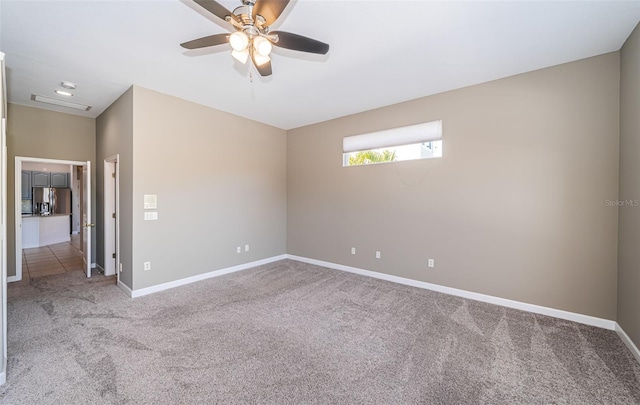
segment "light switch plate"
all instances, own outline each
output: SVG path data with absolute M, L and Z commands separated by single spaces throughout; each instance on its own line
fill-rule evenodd
M 157 195 L 144 195 L 144 209 L 156 209 L 157 207 Z

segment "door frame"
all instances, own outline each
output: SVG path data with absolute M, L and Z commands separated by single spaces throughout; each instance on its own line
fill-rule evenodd
M 91 254 L 93 247 L 93 243 L 92 239 L 93 233 L 91 228 L 96 226 L 92 221 L 93 218 L 91 210 L 92 199 L 91 192 L 91 163 L 87 161 L 87 165 L 82 167 L 83 176 L 82 177 L 82 205 L 81 214 L 83 223 L 81 239 L 81 247 L 83 255 L 82 254 L 85 270 L 84 268 L 87 279 L 91 277 L 91 271 L 95 266 L 91 260 Z
M 22 180 L 21 175 L 23 162 L 46 163 L 79 166 L 83 167 L 88 165 L 88 161 L 76 161 L 31 157 L 15 156 L 15 176 L 14 184 L 15 188 L 14 193 L 14 213 L 15 217 L 14 224 L 15 254 L 15 276 L 7 277 L 7 282 L 16 282 L 22 280 L 22 222 L 21 203 L 22 189 L 21 191 Z M 88 257 L 92 257 L 90 251 Z M 91 267 L 95 266 L 92 262 Z
M 103 204 L 104 252 L 104 265 L 105 275 L 117 275 L 117 280 L 119 283 L 120 273 L 120 192 L 119 188 L 120 184 L 119 153 L 104 159 Z M 113 241 L 116 255 L 114 265 L 114 273 L 110 272 L 106 265 L 111 247 L 110 241 Z M 111 221 L 111 213 L 115 213 L 115 230 L 109 224 Z M 112 169 L 114 169 L 115 175 L 114 187 L 111 187 L 112 182 L 111 178 Z
M 7 161 L 7 146 L 6 142 L 7 116 L 6 84 L 5 65 L 5 54 L 0 51 L 0 280 L 1 284 L 0 291 L 0 296 L 2 324 L 0 333 L 1 337 L 0 372 L 0 385 L 6 384 L 7 356 L 7 248 L 7 170 L 8 166 Z

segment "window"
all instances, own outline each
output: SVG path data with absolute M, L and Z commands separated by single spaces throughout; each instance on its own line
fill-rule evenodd
M 435 158 L 442 157 L 442 121 L 438 120 L 425 123 L 397 128 L 360 135 L 351 136 L 343 138 L 343 166 L 351 166 L 409 160 Z

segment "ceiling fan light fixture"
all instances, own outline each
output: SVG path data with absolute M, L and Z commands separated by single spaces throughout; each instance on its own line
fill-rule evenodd
M 253 58 L 256 65 L 261 66 L 271 61 L 269 56 L 265 56 L 258 53 L 254 53 Z
M 308 37 L 284 31 L 271 31 L 271 26 L 281 17 L 291 0 L 241 0 L 242 6 L 235 8 L 232 13 L 222 4 L 222 0 L 181 0 L 187 2 L 193 1 L 214 16 L 232 25 L 233 29 L 228 33 L 210 35 L 182 43 L 179 45 L 188 50 L 206 48 L 228 43 L 232 49 L 232 57 L 244 64 L 251 58 L 251 63 L 262 77 L 271 76 L 272 72 L 270 55 L 274 46 L 295 51 L 326 55 L 329 50 L 329 45 Z M 231 0 L 223 0 L 227 3 Z
M 240 31 L 236 31 L 231 34 L 229 38 L 229 42 L 234 51 L 241 52 L 246 49 L 249 43 L 249 38 L 245 33 Z
M 261 36 L 259 36 L 253 39 L 253 46 L 256 52 L 260 55 L 264 57 L 268 57 L 270 54 L 272 50 L 272 46 L 271 42 L 267 39 Z
M 243 51 L 239 51 L 233 50 L 231 54 L 237 60 L 243 64 L 247 62 L 249 55 L 249 54 L 248 50 L 244 49 Z

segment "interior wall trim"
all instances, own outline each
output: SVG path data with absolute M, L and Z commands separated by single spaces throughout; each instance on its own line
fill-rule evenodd
M 638 363 L 640 363 L 640 351 L 631 339 L 626 333 L 620 325 L 616 321 L 615 326 L 615 330 L 621 339 L 630 351 Z
M 209 272 L 181 279 L 145 288 L 132 290 L 122 283 L 122 285 L 118 284 L 131 298 L 135 298 L 192 283 L 210 278 L 243 270 L 286 259 L 286 255 L 284 253 L 283 255 L 275 256 L 268 258 L 234 266 Z
M 121 289 L 128 297 L 133 298 L 133 293 L 131 289 L 125 284 L 120 280 L 118 280 L 117 283 L 117 287 Z
M 400 277 L 343 265 L 294 255 L 284 254 L 264 259 L 206 273 L 137 290 L 131 290 L 124 282 L 118 281 L 117 285 L 129 298 L 135 298 L 203 280 L 286 259 L 302 262 L 388 281 L 479 301 L 552 317 L 576 322 L 615 331 L 637 361 L 640 363 L 640 350 L 616 321 L 609 320 L 572 312 L 531 304 L 478 293 Z M 0 385 L 4 380 L 5 374 L 0 372 Z
M 211 278 L 286 259 L 293 260 L 388 281 L 479 301 L 571 321 L 615 331 L 631 352 L 638 362 L 640 362 L 640 351 L 619 324 L 615 321 L 567 311 L 521 302 L 439 285 L 400 277 L 339 264 L 288 254 L 284 254 L 260 260 L 242 264 L 197 275 L 141 289 L 133 290 L 119 280 L 117 285 L 129 298 L 135 298 Z
M 582 314 L 526 303 L 483 294 L 468 291 L 410 279 L 400 277 L 363 269 L 348 266 L 294 255 L 285 255 L 289 259 L 366 276 L 424 289 L 430 290 L 461 297 L 511 308 L 567 320 L 611 330 L 616 330 L 616 322 L 614 321 Z

